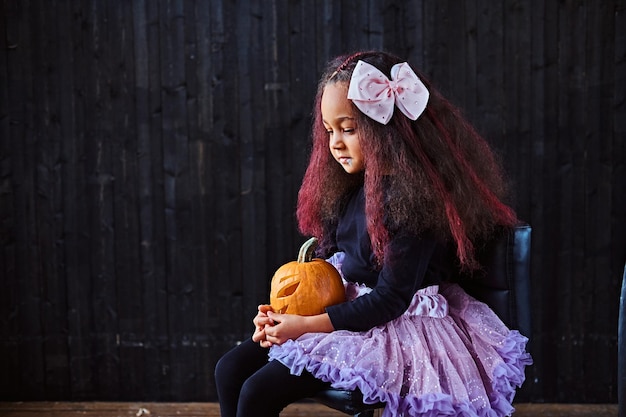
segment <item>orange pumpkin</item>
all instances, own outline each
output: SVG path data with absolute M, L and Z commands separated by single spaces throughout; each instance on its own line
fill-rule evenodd
M 333 265 L 320 258 L 312 259 L 312 255 L 317 243 L 317 238 L 311 238 L 303 244 L 300 249 L 297 261 L 290 262 L 280 267 L 275 273 L 271 281 L 270 304 L 275 312 L 302 315 L 314 315 L 323 313 L 327 306 L 338 304 L 345 301 L 345 290 L 340 275 Z

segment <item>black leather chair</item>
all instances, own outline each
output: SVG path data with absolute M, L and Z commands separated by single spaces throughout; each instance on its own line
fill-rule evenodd
M 625 265 L 622 283 L 620 300 L 618 326 L 618 410 L 619 417 L 626 417 L 626 265 Z
M 518 330 L 524 335 L 530 338 L 531 334 L 530 281 L 530 263 L 531 229 L 529 225 L 524 224 L 511 229 L 503 230 L 501 234 L 478 251 L 478 259 L 484 267 L 483 271 L 476 273 L 470 278 L 459 280 L 459 284 L 471 295 L 489 305 L 498 315 L 509 328 Z M 358 391 L 351 391 L 335 389 L 329 389 L 320 392 L 313 397 L 314 400 L 334 409 L 356 417 L 372 417 L 376 409 L 384 408 L 384 403 L 364 404 L 362 394 Z M 622 300 L 625 295 L 622 289 Z

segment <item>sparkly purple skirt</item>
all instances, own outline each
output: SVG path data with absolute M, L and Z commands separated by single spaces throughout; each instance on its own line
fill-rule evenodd
M 330 383 L 335 388 L 353 390 L 357 388 L 362 392 L 365 403 L 386 402 L 383 416 L 480 416 L 497 417 L 511 415 L 514 410 L 512 403 L 516 388 L 521 386 L 525 377 L 523 369 L 533 361 L 525 349 L 528 339 L 515 330 L 509 330 L 489 307 L 468 295 L 457 285 L 430 286 L 416 293 L 407 311 L 397 319 L 364 332 L 340 330 L 329 333 L 310 333 L 270 349 L 269 360 L 278 360 L 298 376 L 305 369 L 318 378 Z M 347 283 L 346 291 L 349 299 L 368 293 L 370 289 Z

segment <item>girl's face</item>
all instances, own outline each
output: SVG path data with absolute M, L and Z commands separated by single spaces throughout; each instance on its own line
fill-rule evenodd
M 347 97 L 347 84 L 342 82 L 327 84 L 322 94 L 321 107 L 321 111 L 323 122 L 329 134 L 329 147 L 332 155 L 342 166 L 347 173 L 357 173 L 363 171 L 365 166 L 359 140 L 359 135 L 356 122 L 353 111 L 354 107 Z

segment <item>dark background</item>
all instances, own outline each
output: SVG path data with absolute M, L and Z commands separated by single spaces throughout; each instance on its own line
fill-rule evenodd
M 325 62 L 335 54 L 370 48 L 390 50 L 425 72 L 467 115 L 501 155 L 515 191 L 515 209 L 533 226 L 532 291 L 534 329 L 532 351 L 535 361 L 519 400 L 542 402 L 617 402 L 617 328 L 619 289 L 626 256 L 626 1 L 362 0 L 349 1 L 285 0 L 2 0 L 0 8 L 0 400 L 114 400 L 215 401 L 213 367 L 220 354 L 252 333 L 251 320 L 259 303 L 267 301 L 270 276 L 283 263 L 293 259 L 304 238 L 295 229 L 294 212 L 297 190 L 308 158 L 310 114 L 318 76 Z

